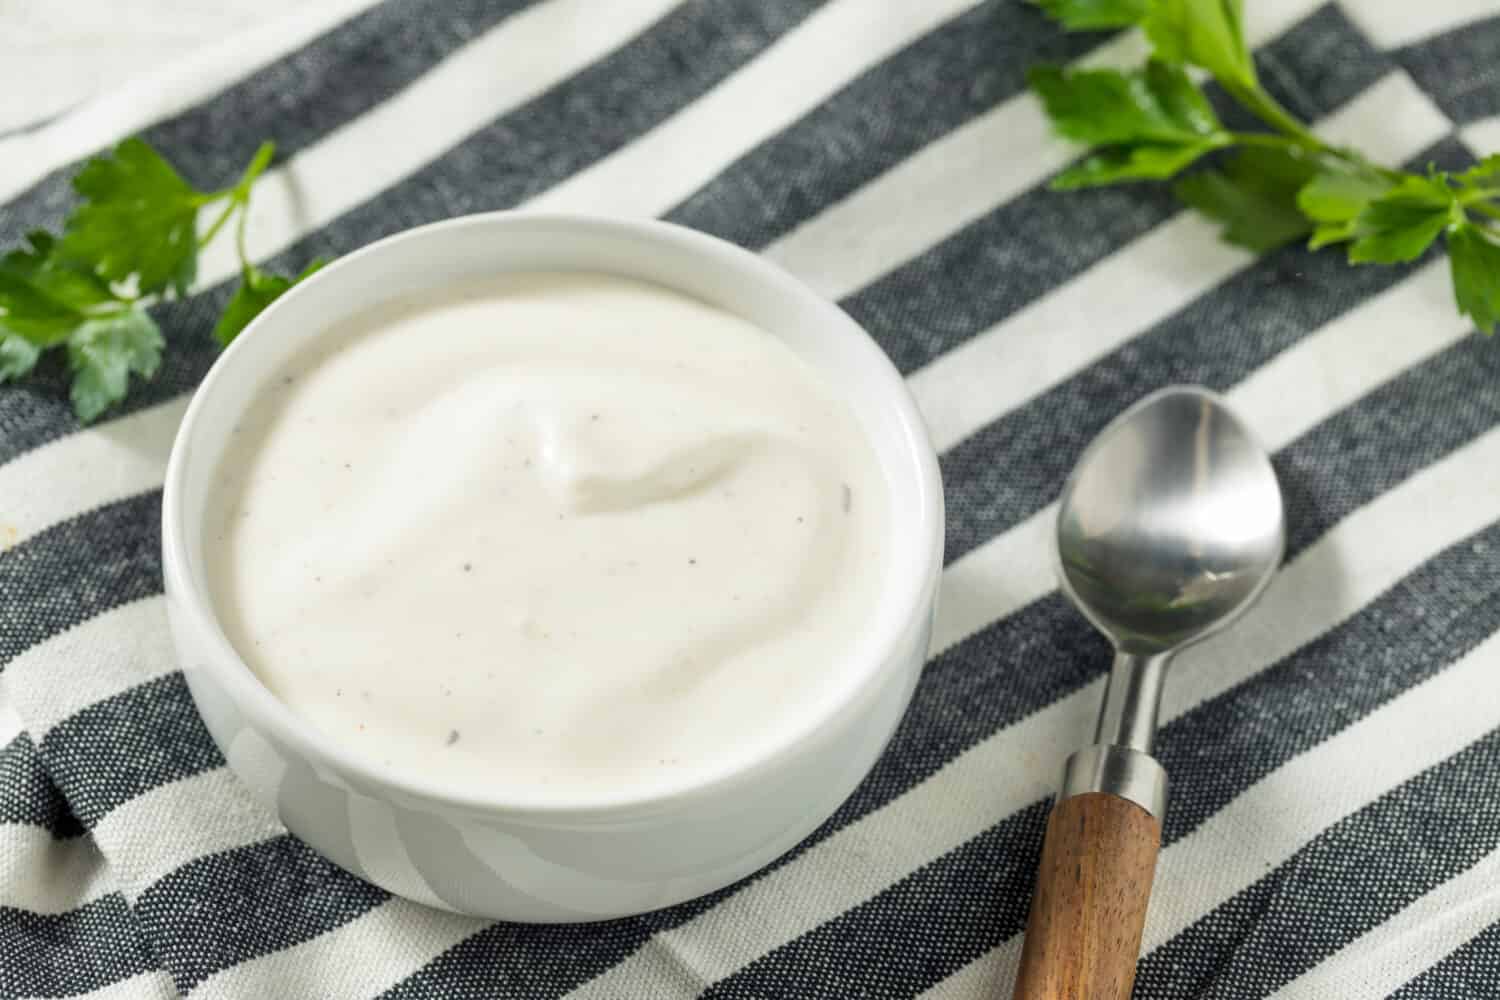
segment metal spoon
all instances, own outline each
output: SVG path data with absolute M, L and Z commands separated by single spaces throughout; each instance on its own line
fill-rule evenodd
M 1172 387 L 1146 397 L 1111 422 L 1084 452 L 1063 490 L 1056 529 L 1061 591 L 1115 646 L 1114 660 L 1093 742 L 1070 756 L 1049 822 L 1014 997 L 1018 1000 L 1127 1000 L 1131 993 L 1166 804 L 1167 774 L 1151 755 L 1162 685 L 1169 661 L 1178 650 L 1227 626 L 1254 602 L 1271 578 L 1284 548 L 1284 514 L 1281 494 L 1268 456 L 1218 396 L 1199 387 Z

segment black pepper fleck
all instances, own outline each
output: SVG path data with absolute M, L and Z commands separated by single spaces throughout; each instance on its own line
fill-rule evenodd
M 467 562 L 463 564 L 463 571 L 468 572 L 472 571 L 472 563 Z
M 460 737 L 460 733 L 458 729 L 454 729 L 449 732 L 446 741 L 446 746 L 452 746 L 457 743 Z
M 850 485 L 845 482 L 842 486 L 842 510 L 847 513 L 851 510 L 852 504 L 852 491 Z

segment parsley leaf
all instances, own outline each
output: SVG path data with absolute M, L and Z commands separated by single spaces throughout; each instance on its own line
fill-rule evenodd
M 1500 248 L 1472 224 L 1464 223 L 1450 231 L 1447 242 L 1454 292 L 1460 312 L 1471 317 L 1481 332 L 1492 333 L 1500 318 Z
M 1034 66 L 1028 73 L 1028 82 L 1042 100 L 1058 134 L 1080 142 L 1104 145 L 1135 143 L 1195 144 L 1224 136 L 1211 105 L 1181 68 L 1153 60 L 1141 71 L 1127 73 L 1114 70 L 1067 70 L 1051 65 Z
M 40 357 L 42 349 L 38 346 L 19 334 L 0 328 L 0 383 L 23 377 L 32 370 Z
M 131 373 L 149 379 L 158 368 L 164 340 L 156 324 L 142 309 L 129 309 L 89 320 L 72 332 L 67 341 L 69 367 L 74 372 L 70 395 L 77 416 L 84 423 L 91 422 L 110 406 L 125 397 Z
M 1443 174 L 1430 177 L 1408 176 L 1387 193 L 1369 202 L 1355 221 L 1354 240 L 1349 249 L 1350 263 L 1395 263 L 1413 260 L 1422 254 L 1450 223 L 1463 222 L 1463 213 Z
M 1249 89 L 1258 89 L 1258 79 L 1243 33 L 1242 0 L 1153 0 L 1142 25 L 1158 57 L 1172 63 L 1190 63 L 1206 69 L 1226 85 Z
M 1127 27 L 1139 23 L 1145 16 L 1150 6 L 1150 0 L 1030 0 L 1049 17 L 1058 22 L 1067 30 L 1089 30 Z
M 221 345 L 227 345 L 268 306 L 293 286 L 328 263 L 320 258 L 314 260 L 295 278 L 265 272 L 253 266 L 244 268 L 241 282 L 212 333 Z
M 39 291 L 58 301 L 80 309 L 115 301 L 115 296 L 106 282 L 90 271 L 65 260 L 57 253 L 57 245 L 53 236 L 45 231 L 34 231 L 26 235 L 27 245 L 0 258 L 0 268 L 27 281 Z
M 1051 188 L 1059 191 L 1131 181 L 1167 179 L 1174 175 L 1217 146 L 1211 143 L 1199 143 L 1188 145 L 1161 145 L 1143 144 L 1108 148 L 1087 157 L 1058 175 L 1050 183 Z
M 58 342 L 83 319 L 82 313 L 67 303 L 61 302 L 38 289 L 25 275 L 7 266 L 6 261 L 0 261 L 0 323 L 10 332 L 27 338 L 39 346 L 44 347 Z
M 1320 172 L 1297 193 L 1297 207 L 1316 224 L 1308 248 L 1315 250 L 1332 243 L 1352 239 L 1356 234 L 1357 220 L 1369 203 L 1387 193 L 1392 186 L 1389 182 L 1371 174 L 1331 169 Z
M 1105 147 L 1059 175 L 1051 185 L 1061 190 L 1133 180 L 1167 178 L 1229 140 L 1210 104 L 1181 68 L 1153 60 L 1141 72 L 1125 73 L 1112 70 L 1068 71 L 1049 66 L 1034 67 L 1028 80 L 1043 101 L 1057 131 L 1065 137 Z
M 55 241 L 48 233 L 38 231 L 28 234 L 26 245 L 0 258 L 0 325 L 13 334 L 27 338 L 36 346 L 43 348 L 62 341 L 72 329 L 84 321 L 86 309 L 116 301 L 108 286 L 95 275 L 57 258 Z
M 1269 251 L 1301 237 L 1312 227 L 1298 207 L 1296 196 L 1317 169 L 1304 157 L 1276 149 L 1251 147 L 1240 151 L 1221 169 L 1205 170 L 1183 178 L 1175 186 L 1174 191 L 1184 203 L 1223 224 L 1223 240 L 1257 252 Z
M 91 159 L 74 179 L 73 187 L 86 201 L 69 217 L 60 247 L 63 256 L 91 268 L 108 281 L 123 282 L 135 275 L 140 293 L 149 294 L 171 287 L 184 296 L 195 277 L 198 245 L 196 222 L 199 207 L 213 198 L 193 188 L 145 142 L 134 137 L 120 144 L 112 154 Z

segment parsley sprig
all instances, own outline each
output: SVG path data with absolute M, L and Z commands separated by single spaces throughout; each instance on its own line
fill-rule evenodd
M 1071 70 L 1049 65 L 1033 67 L 1028 77 L 1059 135 L 1091 146 L 1084 158 L 1052 180 L 1056 190 L 1177 178 L 1173 189 L 1181 201 L 1221 224 L 1224 239 L 1260 253 L 1306 237 L 1310 249 L 1345 243 L 1350 264 L 1407 262 L 1418 258 L 1439 238 L 1445 241 L 1458 309 L 1488 334 L 1500 320 L 1500 153 L 1463 172 L 1408 173 L 1376 164 L 1355 150 L 1327 143 L 1279 103 L 1261 84 L 1243 32 L 1242 0 L 1032 0 L 1068 31 L 1141 27 L 1153 50 L 1147 64 L 1135 70 Z M 1267 129 L 1237 132 L 1225 126 L 1186 68 L 1200 67 Z M 1214 153 L 1210 166 L 1182 173 Z
M 252 187 L 274 156 L 274 144 L 263 142 L 233 186 L 215 191 L 198 191 L 144 141 L 135 137 L 84 165 L 72 181 L 80 200 L 58 236 L 41 230 L 28 234 L 20 247 L 0 257 L 0 382 L 28 375 L 46 350 L 64 350 L 72 376 L 70 398 L 78 419 L 87 424 L 126 396 L 133 376 L 148 379 L 158 370 L 164 345 L 163 335 L 148 311 L 154 304 L 187 295 L 197 276 L 198 253 L 234 221 L 242 282 L 212 332 L 225 345 L 269 303 L 318 266 L 318 262 L 295 278 L 267 273 L 254 265 L 245 254 L 245 227 Z M 211 220 L 201 235 L 198 230 L 200 215 Z

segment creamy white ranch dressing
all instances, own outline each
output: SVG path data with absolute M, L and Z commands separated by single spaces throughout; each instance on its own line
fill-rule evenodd
M 850 668 L 850 644 L 870 626 L 883 576 L 889 513 L 880 467 L 854 416 L 823 379 L 773 336 L 741 319 L 662 287 L 604 275 L 528 274 L 487 281 L 379 308 L 318 339 L 266 385 L 235 433 L 217 474 L 206 532 L 207 565 L 216 608 L 232 643 L 273 693 L 328 734 L 397 771 L 563 798 L 670 783 L 751 753 L 816 711 Z

